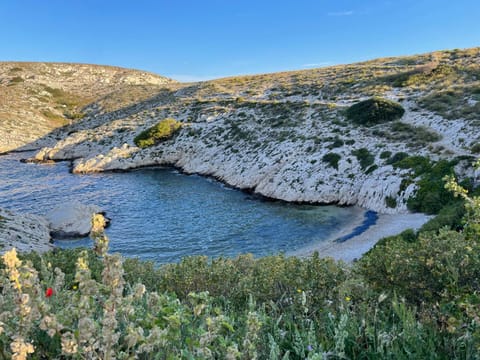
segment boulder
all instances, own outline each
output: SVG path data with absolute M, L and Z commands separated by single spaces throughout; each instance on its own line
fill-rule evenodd
M 53 238 L 63 238 L 82 237 L 86 236 L 90 233 L 92 225 L 92 215 L 98 213 L 103 213 L 99 207 L 94 205 L 87 205 L 76 202 L 72 202 L 59 205 L 46 215 L 46 217 L 50 224 L 50 232 Z

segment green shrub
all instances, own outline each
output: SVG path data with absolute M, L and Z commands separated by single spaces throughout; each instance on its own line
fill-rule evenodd
M 408 210 L 422 212 L 429 214 L 436 214 L 445 206 L 455 200 L 452 193 L 445 188 L 444 176 L 453 175 L 453 168 L 457 162 L 455 161 L 440 160 L 440 161 L 432 165 L 428 171 L 422 174 L 420 179 L 417 183 L 418 189 L 414 197 L 409 198 L 407 202 Z
M 322 157 L 322 161 L 328 164 L 329 166 L 334 168 L 338 170 L 338 163 L 341 158 L 341 156 L 340 155 L 336 153 L 331 152 L 326 154 Z
M 471 146 L 470 151 L 475 154 L 479 154 L 480 152 L 480 143 L 475 143 L 475 144 Z
M 403 152 L 399 152 L 395 154 L 386 161 L 387 164 L 392 165 L 393 165 L 408 157 L 409 156 L 408 153 Z
M 391 151 L 383 151 L 380 155 L 380 159 L 386 159 L 390 158 L 391 154 L 392 154 Z
M 362 170 L 364 170 L 374 163 L 375 156 L 369 152 L 370 151 L 366 148 L 362 148 L 352 151 L 352 155 L 355 155 L 361 166 Z
M 413 229 L 407 229 L 400 233 L 399 236 L 406 242 L 414 243 L 417 239 L 417 235 Z
M 138 147 L 143 148 L 149 147 L 155 145 L 159 142 L 170 138 L 178 131 L 179 131 L 183 123 L 171 118 L 167 118 L 160 121 L 160 122 L 148 129 L 143 131 L 134 138 L 134 142 Z
M 374 287 L 383 289 L 388 288 L 406 298 L 410 302 L 419 304 L 423 301 L 433 302 L 447 299 L 452 300 L 455 296 L 472 287 L 476 287 L 477 280 L 480 275 L 480 257 L 470 257 L 466 264 L 464 256 L 468 253 L 474 254 L 480 251 L 480 243 L 469 240 L 461 233 L 449 230 L 440 230 L 439 234 L 427 233 L 421 233 L 417 241 L 406 241 L 401 236 L 390 238 L 387 242 L 377 246 L 359 261 L 362 274 L 367 277 Z
M 331 149 L 341 147 L 344 145 L 344 141 L 341 139 L 337 137 L 326 147 L 329 149 Z
M 397 202 L 396 198 L 391 196 L 387 196 L 385 199 L 386 206 L 390 208 L 396 208 L 397 204 Z
M 429 159 L 423 156 L 419 156 L 415 155 L 416 156 L 409 156 L 405 157 L 400 160 L 393 163 L 394 168 L 408 169 L 412 169 L 414 172 L 414 176 L 418 176 L 422 174 L 431 170 L 432 165 Z
M 378 169 L 378 165 L 374 164 L 373 165 L 369 167 L 365 170 L 365 174 L 369 174 L 373 172 Z
M 402 141 L 407 141 L 413 145 L 424 145 L 428 143 L 439 141 L 442 137 L 437 133 L 429 128 L 424 126 L 413 126 L 409 124 L 398 121 L 391 123 L 390 128 L 392 132 L 391 134 L 385 134 L 388 139 Z
M 442 228 L 446 227 L 452 230 L 460 230 L 463 226 L 462 219 L 465 214 L 465 209 L 463 201 L 458 200 L 450 203 L 445 206 L 439 211 L 437 215 L 426 223 L 420 228 L 420 232 L 433 231 L 437 231 Z
M 349 107 L 346 112 L 347 118 L 357 124 L 364 125 L 374 125 L 396 120 L 402 117 L 405 111 L 401 105 L 395 102 L 386 99 L 374 97 L 370 99 L 360 102 Z

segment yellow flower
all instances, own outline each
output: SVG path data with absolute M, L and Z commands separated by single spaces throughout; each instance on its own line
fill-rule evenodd
M 297 293 L 302 293 L 302 289 L 297 289 Z
M 347 302 L 351 301 L 351 297 L 347 296 L 346 295 L 345 299 Z
M 14 336 L 14 340 L 10 345 L 10 347 L 13 353 L 12 356 L 12 360 L 26 360 L 28 355 L 34 352 L 34 348 L 32 344 L 25 341 L 22 337 L 18 336 Z

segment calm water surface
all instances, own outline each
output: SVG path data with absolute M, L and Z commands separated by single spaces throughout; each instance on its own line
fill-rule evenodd
M 43 215 L 58 204 L 74 200 L 98 205 L 104 209 L 112 220 L 107 232 L 110 239 L 110 250 L 129 256 L 153 260 L 159 263 L 177 261 L 186 255 L 231 256 L 248 252 L 259 256 L 297 250 L 310 244 L 329 238 L 350 223 L 355 209 L 329 206 L 297 205 L 266 201 L 227 187 L 216 181 L 198 176 L 188 176 L 167 168 L 144 169 L 126 173 L 107 173 L 88 175 L 73 175 L 68 172 L 69 163 L 65 162 L 49 165 L 26 164 L 18 161 L 32 154 L 23 153 L 0 156 L 0 207 Z M 56 241 L 56 245 L 62 247 L 91 246 L 90 239 Z

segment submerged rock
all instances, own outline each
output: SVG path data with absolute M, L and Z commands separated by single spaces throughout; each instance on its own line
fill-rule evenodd
M 94 205 L 87 205 L 76 202 L 72 202 L 70 203 L 62 204 L 53 209 L 46 217 L 50 224 L 50 232 L 53 237 L 58 238 L 82 237 L 89 234 L 92 226 L 92 215 L 98 213 L 103 213 L 99 207 Z

